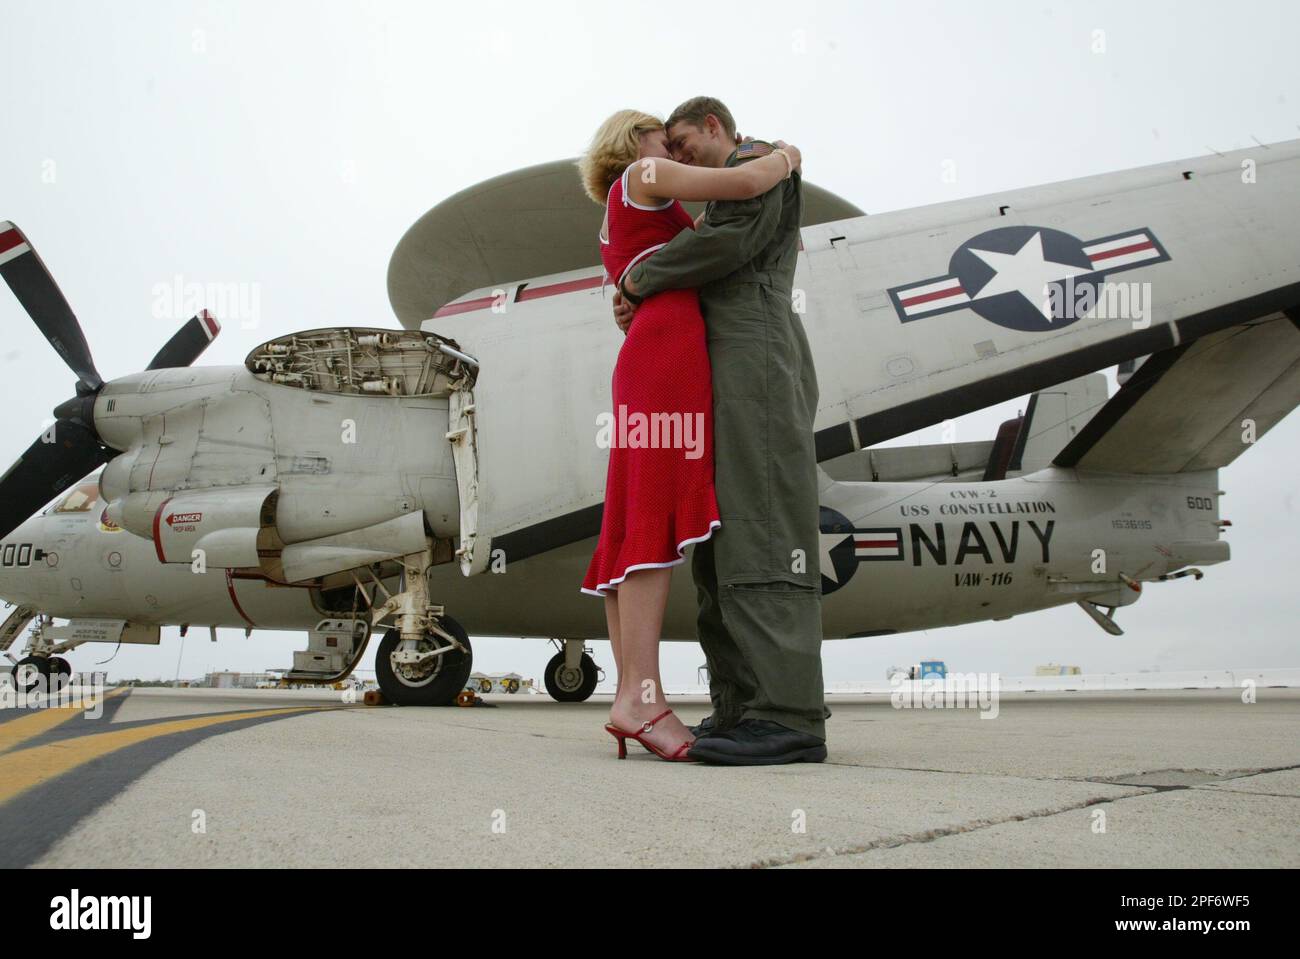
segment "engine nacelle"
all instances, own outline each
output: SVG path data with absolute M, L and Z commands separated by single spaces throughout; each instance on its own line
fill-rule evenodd
M 359 566 L 424 549 L 426 526 L 441 541 L 462 535 L 462 562 L 472 553 L 473 522 L 466 523 L 462 500 L 468 499 L 472 518 L 475 475 L 471 390 L 478 364 L 449 341 L 429 333 L 338 328 L 294 334 L 263 344 L 251 353 L 244 369 L 160 370 L 107 383 L 94 404 L 94 423 L 106 442 L 123 452 L 107 464 L 99 480 L 108 520 L 152 542 L 161 563 L 189 563 L 200 555 L 214 568 L 259 568 L 268 576 L 298 581 L 334 571 L 334 557 L 353 558 Z
M 274 517 L 277 488 L 272 486 L 213 489 L 175 493 L 148 491 L 133 493 L 109 503 L 106 512 L 110 521 L 153 542 L 159 561 L 166 563 L 189 563 L 201 556 L 205 565 L 220 568 L 258 567 L 260 547 L 269 548 L 274 540 Z

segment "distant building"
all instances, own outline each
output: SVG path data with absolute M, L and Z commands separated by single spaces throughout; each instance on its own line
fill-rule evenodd
M 482 694 L 497 693 L 518 693 L 522 688 L 531 691 L 534 684 L 533 679 L 526 679 L 519 674 L 514 672 L 502 674 L 485 674 L 477 672 L 472 673 L 465 688 Z
M 209 688 L 236 688 L 247 689 L 258 688 L 259 684 L 278 681 L 279 676 L 267 672 L 249 673 L 222 671 L 207 673 L 199 685 Z
M 1080 667 L 1076 665 L 1064 665 L 1049 663 L 1050 664 L 1040 665 L 1035 667 L 1035 676 L 1077 675 L 1081 675 L 1082 671 Z

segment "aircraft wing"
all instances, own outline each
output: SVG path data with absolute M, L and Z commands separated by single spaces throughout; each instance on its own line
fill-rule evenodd
M 901 211 L 804 228 L 805 263 L 794 285 L 807 293 L 805 320 L 822 390 L 817 420 L 819 459 L 828 459 L 1139 356 L 1157 353 L 1300 304 L 1300 146 L 1299 140 Z
M 1224 329 L 1151 356 L 1082 429 L 1054 460 L 1055 465 L 1082 469 L 1133 473 L 1168 474 L 1225 467 L 1300 403 L 1300 310 Z

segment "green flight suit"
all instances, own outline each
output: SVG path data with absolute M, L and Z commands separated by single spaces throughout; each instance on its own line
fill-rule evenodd
M 791 301 L 802 208 L 801 177 L 797 172 L 760 197 L 748 200 L 710 202 L 698 230 L 685 230 L 628 273 L 639 297 L 674 288 L 698 288 L 713 373 L 715 482 L 722 525 L 711 538 L 694 546 L 692 568 L 699 602 L 698 637 L 706 655 L 715 720 L 721 730 L 747 718 L 767 719 L 825 739 L 825 714 L 821 656 L 822 643 L 818 484 L 813 425 L 819 394 L 809 343 Z M 733 151 L 725 166 L 745 162 Z

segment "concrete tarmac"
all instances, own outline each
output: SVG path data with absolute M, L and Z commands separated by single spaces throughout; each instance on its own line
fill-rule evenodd
M 633 743 L 626 761 L 617 761 L 615 741 L 604 731 L 610 697 L 565 706 L 542 696 L 491 696 L 487 707 L 431 709 L 364 707 L 327 691 L 136 689 L 109 696 L 98 719 L 11 708 L 0 713 L 0 866 L 77 867 L 228 866 L 640 866 L 821 868 L 929 866 L 1244 867 L 1300 865 L 1300 690 L 1261 688 L 1250 705 L 1234 690 L 1002 694 L 997 719 L 969 709 L 894 709 L 886 696 L 830 696 L 827 763 L 745 768 L 664 763 Z M 682 696 L 669 702 L 688 723 L 708 714 L 708 698 Z

